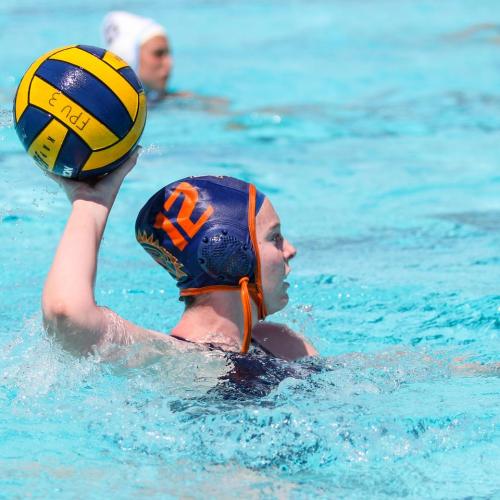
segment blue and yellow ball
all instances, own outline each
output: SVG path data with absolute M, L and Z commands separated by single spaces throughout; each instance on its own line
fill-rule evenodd
M 29 155 L 33 157 L 39 166 L 55 174 L 76 179 L 83 179 L 104 174 L 120 166 L 128 157 L 141 136 L 146 120 L 146 98 L 142 85 L 132 69 L 122 59 L 110 52 L 100 48 L 82 45 L 74 45 L 53 50 L 43 55 L 30 66 L 20 82 L 14 102 L 14 122 L 17 133 Z

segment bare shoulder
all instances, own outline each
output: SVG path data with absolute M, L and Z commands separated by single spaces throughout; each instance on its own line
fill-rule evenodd
M 200 350 L 200 345 L 180 340 L 168 334 L 144 328 L 122 318 L 112 311 L 108 309 L 108 322 L 107 334 L 99 345 L 93 347 L 93 351 L 97 353 L 102 361 L 111 363 L 118 362 L 120 366 L 127 368 L 137 368 L 147 366 L 167 356 L 172 356 L 189 351 Z
M 263 347 L 277 357 L 290 361 L 304 357 L 317 355 L 318 353 L 314 347 L 300 335 L 284 324 L 268 322 L 258 322 L 252 330 L 252 337 Z
M 106 318 L 104 327 L 105 333 L 102 338 L 102 344 L 128 345 L 135 344 L 145 344 L 178 348 L 185 348 L 187 343 L 172 336 L 169 333 L 156 331 L 139 326 L 134 323 L 123 318 L 113 311 L 107 308 L 101 308 Z
M 168 334 L 141 327 L 125 319 L 112 310 L 106 307 L 94 306 L 83 313 L 73 314 L 44 315 L 44 325 L 48 335 L 55 339 L 64 349 L 73 354 L 79 356 L 108 351 L 110 347 L 123 347 L 135 344 L 142 344 L 148 346 L 154 346 L 154 349 L 173 347 L 181 347 L 182 343 Z

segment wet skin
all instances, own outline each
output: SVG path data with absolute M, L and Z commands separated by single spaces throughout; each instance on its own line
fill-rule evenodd
M 152 38 L 141 45 L 140 52 L 140 60 L 138 73 L 141 80 L 147 89 L 165 93 L 167 84 L 171 74 L 173 66 L 173 61 L 168 40 L 164 35 L 159 35 Z

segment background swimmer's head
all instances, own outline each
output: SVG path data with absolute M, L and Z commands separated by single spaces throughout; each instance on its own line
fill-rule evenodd
M 102 30 L 107 49 L 115 53 L 127 62 L 137 73 L 147 91 L 164 92 L 173 67 L 169 42 L 164 28 L 153 20 L 122 11 L 114 11 L 107 14 L 103 21 Z
M 139 77 L 145 86 L 147 90 L 153 90 L 160 93 L 165 90 L 172 71 L 173 63 L 168 38 L 164 35 L 156 35 L 142 44 L 140 48 L 140 53 L 138 73 Z
M 282 237 L 278 216 L 268 199 L 252 185 L 234 178 L 205 176 L 185 178 L 170 184 L 155 194 L 141 209 L 136 222 L 136 237 L 146 251 L 175 278 L 183 296 L 195 295 L 217 290 L 240 288 L 242 278 L 248 278 L 248 289 L 258 308 L 261 318 L 284 307 L 288 300 L 286 278 L 289 271 L 288 261 L 295 255 L 295 249 Z

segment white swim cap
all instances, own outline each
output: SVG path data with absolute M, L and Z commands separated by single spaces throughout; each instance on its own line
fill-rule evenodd
M 161 35 L 166 36 L 164 28 L 152 19 L 143 17 L 124 11 L 112 11 L 105 16 L 102 26 L 102 33 L 107 49 L 114 53 L 123 59 L 137 72 L 139 63 L 139 50 L 141 45 L 155 36 Z

